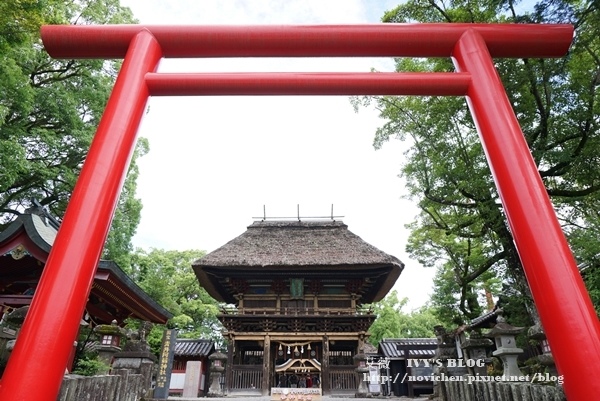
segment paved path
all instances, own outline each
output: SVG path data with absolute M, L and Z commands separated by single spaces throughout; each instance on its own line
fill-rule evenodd
M 393 396 L 387 397 L 358 398 L 347 396 L 322 396 L 321 401 L 348 401 L 371 400 L 376 400 L 380 399 L 394 401 L 420 401 L 429 400 L 428 396 L 424 396 L 416 398 L 402 397 L 397 397 Z M 173 397 L 169 397 L 168 400 L 181 401 L 236 401 L 240 400 L 261 401 L 271 401 L 271 396 L 235 396 L 232 396 L 220 398 L 191 398 Z

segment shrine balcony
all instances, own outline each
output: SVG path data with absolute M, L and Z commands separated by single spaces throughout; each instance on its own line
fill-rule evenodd
M 226 315 L 260 315 L 283 316 L 327 316 L 356 315 L 361 316 L 366 315 L 368 316 L 373 315 L 373 310 L 369 308 L 297 308 L 231 308 L 223 307 L 221 310 L 221 314 Z

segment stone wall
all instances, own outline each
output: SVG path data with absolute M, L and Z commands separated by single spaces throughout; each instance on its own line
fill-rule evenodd
M 78 401 L 82 400 L 91 401 L 138 401 L 147 391 L 143 376 L 139 374 L 131 374 L 126 370 L 121 370 L 114 375 L 94 376 L 90 377 L 74 375 L 69 375 L 64 377 L 57 401 Z
M 525 401 L 567 401 L 562 388 L 549 385 L 537 385 L 526 383 L 496 382 L 477 382 L 469 383 L 465 381 L 442 381 L 441 383 L 442 400 L 447 401 Z

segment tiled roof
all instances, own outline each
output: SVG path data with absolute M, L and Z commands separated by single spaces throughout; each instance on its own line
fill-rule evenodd
M 401 339 L 383 339 L 378 346 L 381 354 L 388 358 L 400 359 L 415 358 L 426 358 L 433 357 L 437 346 L 437 339 L 433 338 L 405 338 Z
M 178 356 L 195 357 L 206 357 L 210 355 L 215 349 L 215 345 L 212 340 L 198 339 L 177 339 L 175 344 L 174 355 Z
M 468 326 L 469 329 L 480 328 L 488 328 L 492 327 L 496 324 L 496 320 L 498 316 L 502 311 L 501 309 L 495 309 L 471 320 Z

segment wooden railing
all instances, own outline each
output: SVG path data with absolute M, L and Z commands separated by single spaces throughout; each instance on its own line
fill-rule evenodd
M 232 373 L 230 389 L 234 390 L 245 389 L 257 389 L 261 387 L 262 379 L 262 366 L 250 366 L 236 365 L 232 367 Z

